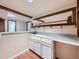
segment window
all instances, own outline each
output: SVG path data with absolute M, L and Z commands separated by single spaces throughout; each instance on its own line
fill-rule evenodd
M 33 24 L 32 22 L 28 22 L 27 24 L 26 22 L 26 30 L 30 32 L 32 30 Z
M 12 20 L 8 21 L 8 32 L 15 32 L 16 30 L 16 21 L 10 21 Z

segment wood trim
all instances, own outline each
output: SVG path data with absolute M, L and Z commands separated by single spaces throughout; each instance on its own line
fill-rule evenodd
M 77 10 L 79 7 L 79 0 L 77 0 Z
M 53 13 L 51 13 L 47 15 L 42 16 L 34 19 L 34 20 L 39 19 L 45 18 L 51 16 L 59 14 L 70 11 L 74 11 L 72 10 L 76 9 L 76 7 L 72 7 L 74 8 L 71 8 L 64 10 Z
M 71 24 L 66 23 L 62 23 L 60 24 L 50 24 L 44 25 L 32 26 L 35 27 L 41 27 L 52 26 L 63 26 L 74 25 L 74 23 L 69 23 Z
M 77 7 L 73 8 L 72 12 L 73 10 L 73 16 L 72 14 L 73 20 L 73 22 L 76 26 L 76 20 L 77 22 L 76 17 L 76 8 Z
M 43 58 L 33 51 L 34 50 L 29 49 L 29 50 L 39 57 L 41 58 L 39 59 L 45 59 Z
M 79 0 L 77 0 L 77 12 L 78 10 L 77 15 L 77 35 L 79 38 Z
M 14 10 L 4 6 L 0 5 L 0 9 L 1 9 L 13 12 L 13 13 L 17 13 L 18 14 L 29 18 L 33 18 L 33 17 L 20 12 Z
M 56 41 L 53 41 L 53 58 L 51 59 L 56 59 Z
M 5 32 L 5 19 L 0 17 L 0 32 Z
M 79 38 L 79 12 L 77 15 L 77 35 Z

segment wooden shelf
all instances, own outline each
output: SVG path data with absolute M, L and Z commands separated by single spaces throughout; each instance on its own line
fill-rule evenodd
M 69 23 L 71 24 L 65 23 L 61 23 L 63 24 L 50 24 L 44 25 L 32 26 L 35 27 L 41 27 L 52 26 L 65 26 L 72 25 L 76 25 L 73 23 Z

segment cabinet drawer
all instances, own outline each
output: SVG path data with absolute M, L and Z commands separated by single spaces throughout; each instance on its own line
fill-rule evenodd
M 51 44 L 51 40 L 45 39 L 46 38 L 41 38 L 41 42 L 42 41 L 46 43 Z
M 40 40 L 40 37 L 32 36 L 31 35 L 31 39 Z

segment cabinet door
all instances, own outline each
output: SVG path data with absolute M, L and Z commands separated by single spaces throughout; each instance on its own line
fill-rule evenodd
M 38 43 L 33 41 L 30 41 L 30 49 L 34 51 L 36 53 L 41 56 L 41 44 Z
M 76 52 L 77 50 L 76 51 L 77 47 L 72 45 L 63 43 L 57 42 L 56 43 L 56 51 L 55 49 L 56 53 L 56 57 L 59 59 L 77 59 L 77 55 L 76 54 L 78 53 Z
M 34 42 L 34 50 L 37 54 L 41 56 L 41 52 L 42 48 L 41 49 L 41 44 L 40 44 L 36 42 Z
M 79 47 L 77 47 L 77 59 L 79 59 Z
M 31 40 L 29 40 L 29 49 L 34 50 L 34 42 Z
M 51 59 L 51 48 L 47 46 L 43 45 L 42 46 L 42 57 L 45 59 Z

